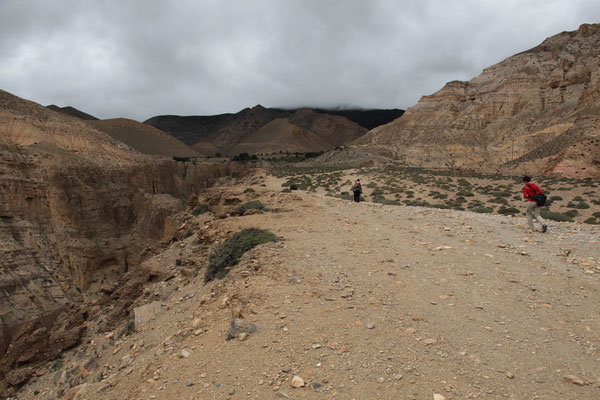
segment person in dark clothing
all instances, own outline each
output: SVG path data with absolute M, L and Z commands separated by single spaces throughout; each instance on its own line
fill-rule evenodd
M 352 190 L 354 194 L 354 201 L 358 203 L 359 201 L 360 203 L 360 198 L 362 191 L 362 186 L 360 182 L 360 179 L 357 179 L 354 183 L 352 187 Z
M 542 232 L 546 232 L 547 226 L 544 221 L 540 214 L 541 208 L 542 207 L 538 206 L 536 200 L 531 197 L 544 192 L 534 183 L 531 182 L 531 178 L 528 176 L 524 176 L 522 180 L 525 186 L 523 188 L 524 197 L 527 202 L 526 211 L 526 215 L 529 228 L 533 231 L 534 230 L 533 217 L 541 224 L 542 228 Z

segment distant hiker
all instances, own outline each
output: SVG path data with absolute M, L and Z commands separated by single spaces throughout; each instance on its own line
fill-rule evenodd
M 354 201 L 358 203 L 359 201 L 360 203 L 360 196 L 362 192 L 362 186 L 360 182 L 360 179 L 358 179 L 353 183 L 352 190 L 354 194 Z
M 547 226 L 542 218 L 540 214 L 541 208 L 545 203 L 546 197 L 541 190 L 536 184 L 531 182 L 531 178 L 528 176 L 524 176 L 522 180 L 525 186 L 523 187 L 524 197 L 527 201 L 526 211 L 526 215 L 529 228 L 533 231 L 534 230 L 533 217 L 542 225 L 542 232 L 546 232 Z

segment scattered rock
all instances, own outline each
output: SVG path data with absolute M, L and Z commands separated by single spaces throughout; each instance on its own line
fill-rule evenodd
M 311 387 L 316 391 L 320 389 L 323 385 L 320 383 L 315 381 L 311 383 Z
M 432 345 L 438 342 L 437 341 L 437 340 L 433 338 L 428 338 L 423 340 L 422 339 L 422 343 L 426 345 Z
M 134 322 L 136 327 L 137 327 L 153 319 L 155 315 L 161 312 L 162 308 L 162 303 L 156 301 L 151 303 L 143 305 L 139 307 L 134 308 Z
M 440 394 L 434 394 L 433 396 L 433 400 L 446 400 L 445 396 L 444 396 Z
M 180 358 L 187 358 L 192 354 L 191 350 L 185 348 L 181 350 L 180 354 Z
M 194 386 L 194 380 L 190 379 L 188 379 L 186 384 L 188 385 L 186 386 Z
M 510 379 L 514 379 L 514 374 L 513 374 L 510 372 L 506 372 L 506 377 L 508 377 Z
M 583 380 L 580 378 L 576 376 L 572 375 L 565 375 L 563 378 L 564 381 L 581 386 L 582 386 L 585 384 Z
M 257 332 L 261 327 L 253 323 L 250 323 L 240 318 L 234 318 L 231 322 L 229 331 L 226 340 L 230 340 L 237 337 L 242 333 L 246 333 L 248 335 Z
M 366 328 L 369 329 L 373 329 L 375 325 L 373 322 L 370 322 L 366 324 Z
M 305 386 L 305 382 L 302 378 L 298 376 L 294 376 L 291 382 L 291 385 L 296 388 L 304 387 Z

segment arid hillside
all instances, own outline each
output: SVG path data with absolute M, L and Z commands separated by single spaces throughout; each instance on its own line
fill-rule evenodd
M 79 110 L 71 106 L 61 107 L 54 105 L 50 105 L 46 107 L 51 110 L 85 120 L 98 120 L 98 118 L 86 113 Z
M 109 135 L 115 139 L 126 144 L 132 148 L 142 153 L 151 155 L 187 157 L 196 157 L 200 155 L 198 152 L 172 136 L 154 127 L 133 120 L 122 118 L 116 119 L 98 120 L 87 121 L 90 126 Z
M 374 129 L 358 140 L 359 150 L 387 156 L 414 166 L 441 168 L 458 168 L 508 174 L 513 159 L 515 172 L 534 174 L 554 174 L 581 178 L 600 175 L 600 25 L 596 24 L 583 24 L 577 31 L 561 33 L 547 39 L 538 46 L 513 56 L 484 70 L 481 75 L 467 82 L 453 81 L 434 94 L 422 97 L 418 104 L 408 109 L 402 117 L 388 124 Z
M 306 142 L 300 147 L 297 142 L 294 147 L 300 152 L 325 151 L 349 143 L 365 134 L 369 128 L 389 122 L 402 114 L 402 110 L 361 110 L 333 111 L 305 108 L 294 110 L 267 108 L 258 105 L 252 108 L 247 108 L 235 114 L 224 114 L 212 116 L 156 116 L 144 122 L 168 133 L 205 155 L 213 155 L 219 153 L 226 155 L 236 155 L 240 148 L 252 149 L 253 154 L 286 151 L 283 138 L 288 136 L 288 128 L 280 132 L 272 129 L 273 125 L 267 128 L 273 137 L 268 140 L 269 144 L 262 149 L 251 135 L 277 119 L 285 119 L 306 137 L 316 137 L 321 138 L 313 143 Z M 274 147 L 273 143 L 281 143 Z M 252 143 L 245 143 L 248 139 Z

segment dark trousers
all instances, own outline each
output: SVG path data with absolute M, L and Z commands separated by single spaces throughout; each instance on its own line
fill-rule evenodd
M 356 202 L 360 202 L 360 198 L 361 192 L 359 191 L 354 191 L 354 201 Z

